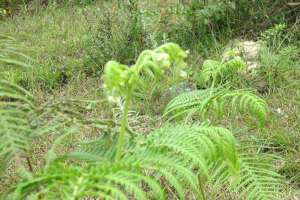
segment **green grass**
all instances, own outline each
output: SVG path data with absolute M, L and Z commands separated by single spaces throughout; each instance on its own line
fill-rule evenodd
M 53 88 L 59 84 L 62 70 L 66 76 L 70 76 L 80 71 L 84 64 L 84 60 L 86 55 L 83 49 L 87 32 L 86 29 L 86 21 L 84 17 L 84 12 L 87 12 L 89 8 L 85 11 L 80 7 L 75 7 L 71 9 L 65 7 L 53 6 L 42 10 L 34 15 L 17 16 L 13 19 L 9 19 L 1 22 L 1 33 L 16 38 L 17 41 L 22 44 L 28 55 L 32 57 L 35 61 L 33 64 L 34 68 L 34 73 L 38 75 L 36 82 L 46 88 Z M 22 77 L 16 77 L 17 81 Z

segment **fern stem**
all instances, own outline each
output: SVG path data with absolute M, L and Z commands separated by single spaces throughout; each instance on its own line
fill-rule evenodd
M 215 89 L 216 79 L 217 78 L 215 74 L 213 77 L 212 83 L 210 89 L 211 87 L 211 95 L 213 92 L 214 87 Z
M 204 188 L 202 180 L 200 176 L 200 174 L 198 174 L 199 189 L 201 194 L 201 200 L 207 200 L 206 196 L 205 195 Z
M 29 157 L 30 156 L 26 155 L 26 161 L 30 172 L 32 173 L 33 172 L 33 168 Z
M 115 158 L 115 161 L 119 161 L 122 155 L 123 150 L 124 148 L 125 138 L 126 130 L 128 126 L 128 114 L 130 101 L 130 97 L 128 94 L 127 97 L 126 96 L 125 101 L 123 111 L 121 122 L 121 125 L 118 139 L 117 146 L 117 150 Z

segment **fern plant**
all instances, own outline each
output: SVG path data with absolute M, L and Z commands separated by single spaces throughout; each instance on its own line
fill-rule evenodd
M 18 199 L 30 196 L 31 198 L 40 196 L 44 199 L 53 199 L 57 198 L 68 199 L 78 199 L 86 197 L 100 197 L 106 199 L 130 199 L 130 195 L 135 199 L 166 199 L 164 188 L 168 188 L 173 196 L 181 199 L 185 199 L 188 192 L 193 192 L 197 199 L 201 199 L 200 184 L 197 176 L 199 172 L 202 175 L 208 174 L 208 170 L 209 164 L 220 159 L 224 161 L 230 168 L 230 172 L 238 173 L 239 167 L 235 147 L 235 142 L 231 133 L 226 129 L 217 127 L 197 126 L 188 126 L 180 125 L 175 127 L 167 126 L 157 130 L 145 137 L 136 140 L 135 145 L 129 147 L 119 160 L 115 161 L 101 159 L 101 162 L 94 159 L 94 162 L 84 167 L 74 165 L 65 167 L 61 164 L 56 164 L 41 173 L 36 177 L 21 184 L 17 187 L 14 194 L 14 198 Z M 195 169 L 200 170 L 195 173 Z M 83 157 L 87 158 L 86 153 Z
M 105 82 L 104 87 L 107 93 L 110 100 L 114 100 L 118 98 L 124 98 L 124 104 L 123 113 L 121 121 L 121 126 L 118 140 L 118 144 L 116 156 L 116 160 L 120 159 L 124 144 L 125 137 L 126 127 L 128 127 L 127 117 L 130 103 L 133 93 L 139 84 L 143 84 L 143 80 L 144 76 L 149 76 L 153 78 L 161 76 L 167 70 L 174 64 L 176 66 L 175 71 L 180 72 L 185 66 L 184 59 L 187 55 L 177 44 L 170 43 L 163 45 L 154 50 L 146 50 L 141 53 L 134 65 L 129 67 L 113 61 L 108 62 L 105 68 L 104 81 Z
M 0 85 L 0 137 L 1 141 L 0 146 L 0 161 L 1 172 L 5 171 L 11 162 L 25 158 L 27 167 L 32 173 L 33 167 L 30 160 L 29 152 L 30 152 L 32 143 L 38 138 L 51 133 L 62 133 L 67 128 L 66 124 L 70 123 L 71 119 L 70 114 L 66 115 L 62 115 L 57 111 L 55 110 L 54 106 L 40 106 L 34 96 L 24 89 L 14 84 L 7 81 L 1 80 Z M 17 167 L 23 167 L 22 165 Z
M 1 169 L 5 169 L 6 167 L 12 159 L 21 152 L 26 152 L 28 149 L 28 145 L 31 140 L 32 136 L 32 127 L 30 123 L 32 114 L 36 110 L 35 98 L 31 96 L 28 92 L 21 88 L 15 85 L 5 81 L 0 81 L 0 112 L 1 116 L 0 119 L 1 123 L 0 127 L 0 136 L 1 140 L 0 149 L 1 165 Z
M 25 61 L 32 61 L 32 59 L 28 56 L 20 51 L 21 48 L 20 45 L 16 44 L 16 42 L 14 38 L 9 36 L 1 35 L 0 36 L 0 64 L 3 63 L 7 65 L 15 65 L 23 67 L 31 68 L 32 66 Z
M 225 55 L 222 61 L 212 60 L 206 60 L 203 64 L 202 69 L 197 79 L 198 83 L 202 86 L 206 86 L 213 88 L 223 81 L 223 82 L 227 79 L 237 74 L 238 71 L 245 69 L 246 65 L 246 63 L 238 56 L 236 51 L 232 50 L 225 52 Z
M 267 115 L 267 106 L 264 100 L 248 90 L 234 90 L 226 88 L 222 85 L 226 80 L 227 82 L 230 77 L 237 76 L 239 71 L 245 69 L 246 63 L 241 58 L 236 50 L 230 50 L 225 52 L 222 61 L 210 60 L 206 60 L 203 64 L 202 70 L 198 78 L 198 83 L 208 88 L 184 93 L 176 97 L 169 102 L 165 109 L 164 115 L 169 121 L 180 117 L 187 116 L 188 118 L 196 114 L 200 115 L 204 119 L 208 117 L 209 110 L 221 117 L 226 113 L 229 113 L 234 110 L 243 113 L 247 112 L 256 118 L 259 125 L 262 128 L 265 123 Z
M 29 152 L 31 144 L 37 138 L 47 133 L 53 132 L 63 124 L 67 123 L 57 118 L 61 118 L 52 112 L 52 116 L 47 115 L 48 110 L 39 105 L 35 97 L 21 87 L 6 80 L 0 80 L 0 137 L 1 141 L 0 148 L 0 165 L 1 173 L 6 170 L 10 163 L 17 160 L 22 160 L 24 156 L 27 163 L 27 168 L 31 171 L 33 171 L 33 167 L 30 160 Z M 11 65 L 19 67 L 23 69 L 26 68 L 33 68 L 28 62 L 33 60 L 30 57 L 20 51 L 21 47 L 16 43 L 14 38 L 7 36 L 0 35 L 0 68 Z
M 203 119 L 207 118 L 210 110 L 212 111 L 220 117 L 225 115 L 227 113 L 232 112 L 235 110 L 241 113 L 249 112 L 253 116 L 257 119 L 257 121 L 261 127 L 264 125 L 267 117 L 267 106 L 265 101 L 261 98 L 255 95 L 253 92 L 245 90 L 214 89 L 208 89 L 204 90 L 200 90 L 184 93 L 176 97 L 169 102 L 165 109 L 164 116 L 171 120 L 185 115 L 189 117 L 197 113 Z
M 218 173 L 222 177 L 226 176 L 234 181 L 230 183 L 243 183 L 238 190 L 242 194 L 249 195 L 250 199 L 258 193 L 274 187 L 273 182 L 267 182 L 259 187 L 259 191 L 252 184 L 248 185 L 247 179 L 254 177 L 259 183 L 263 177 L 260 173 L 256 176 L 250 173 L 246 176 L 241 174 L 243 161 L 236 148 L 236 142 L 232 133 L 225 128 L 198 124 L 187 125 L 183 124 L 167 124 L 153 131 L 147 135 L 139 134 L 130 134 L 127 117 L 134 92 L 147 76 L 157 78 L 173 66 L 178 73 L 185 66 L 184 59 L 187 55 L 177 44 L 169 43 L 152 50 L 144 51 L 133 66 L 126 66 L 114 61 L 108 62 L 105 69 L 104 78 L 105 90 L 110 101 L 117 102 L 123 111 L 119 130 L 114 134 L 109 133 L 94 141 L 82 144 L 78 151 L 72 152 L 52 160 L 48 165 L 34 176 L 29 176 L 17 185 L 8 196 L 8 199 L 77 199 L 90 198 L 113 199 L 201 199 L 206 200 L 205 187 L 209 182 L 211 174 Z M 75 161 L 66 162 L 67 158 Z M 274 181 L 279 180 L 278 176 Z
M 235 196 L 237 196 L 242 199 L 256 200 L 257 199 L 261 200 L 270 199 L 282 199 L 284 195 L 282 188 L 284 184 L 283 180 L 281 176 L 270 169 L 273 169 L 274 162 L 275 162 L 281 159 L 274 155 L 268 153 L 264 153 L 260 152 L 259 148 L 252 144 L 254 142 L 243 141 L 238 150 L 240 152 L 244 152 L 239 154 L 240 166 L 240 174 L 239 181 L 235 182 L 230 180 L 230 174 L 226 173 L 228 167 L 222 164 L 216 167 L 216 165 L 212 166 L 213 172 L 209 178 L 210 186 L 217 186 L 221 187 L 227 185 L 228 191 L 239 195 Z M 215 191 L 219 191 L 216 188 Z M 249 143 L 252 145 L 250 147 Z
M 36 139 L 47 134 L 55 132 L 63 133 L 65 126 L 75 116 L 69 117 L 71 116 L 70 112 L 67 114 L 60 111 L 55 104 L 40 105 L 35 97 L 26 90 L 19 86 L 6 80 L 0 80 L 0 137 L 1 141 L 0 148 L 0 163 L 1 175 L 13 161 L 19 161 L 23 165 L 16 167 L 24 167 L 22 160 L 25 158 L 27 168 L 32 172 L 33 168 L 30 156 L 31 145 Z M 11 65 L 19 67 L 22 69 L 33 67 L 25 62 L 32 59 L 20 51 L 20 46 L 16 44 L 14 38 L 6 36 L 0 36 L 0 67 Z
M 32 113 L 34 113 L 37 108 L 36 100 L 29 92 L 18 86 L 4 80 L 0 80 L 0 136 L 1 140 L 0 149 L 0 168 L 2 173 L 13 159 L 27 153 L 29 144 L 32 139 L 32 127 L 31 120 L 34 120 Z M 16 43 L 14 38 L 8 36 L 0 35 L 0 67 L 7 65 L 13 65 L 21 67 L 32 67 L 24 61 L 31 59 L 28 56 L 20 52 L 20 47 Z M 32 168 L 29 157 L 26 155 L 26 160 L 30 169 L 32 170 Z

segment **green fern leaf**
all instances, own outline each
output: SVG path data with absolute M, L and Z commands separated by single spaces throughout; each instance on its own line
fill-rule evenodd
M 211 185 L 222 185 L 229 182 L 231 190 L 237 194 L 240 198 L 250 200 L 254 200 L 259 199 L 259 200 L 282 199 L 283 178 L 278 174 L 274 172 L 272 164 L 274 160 L 274 156 L 267 154 L 248 153 L 246 154 L 240 154 L 240 166 L 241 168 L 239 178 L 234 181 L 235 182 L 230 182 L 230 175 L 225 165 L 220 165 L 215 169 L 213 174 L 210 178 Z
M 34 98 L 26 91 L 16 85 L 9 83 L 5 81 L 0 81 L 0 139 L 1 141 L 0 146 L 1 168 L 4 170 L 11 160 L 13 158 L 17 155 L 28 150 L 28 146 L 32 139 L 32 127 L 30 123 L 31 115 L 36 107 Z
M 256 118 L 260 126 L 263 126 L 266 120 L 267 112 L 267 106 L 264 100 L 254 94 L 250 91 L 242 90 L 216 90 L 208 89 L 206 90 L 201 90 L 184 93 L 176 97 L 170 101 L 166 107 L 164 114 L 164 118 L 168 116 L 168 120 L 174 119 L 184 115 L 189 116 L 194 114 L 198 114 L 204 118 L 207 114 L 209 110 L 211 110 L 216 113 L 223 116 L 225 112 L 231 112 L 235 110 L 241 113 L 245 113 L 247 111 Z M 226 107 L 223 105 L 227 105 Z
M 55 162 L 47 169 L 31 180 L 26 180 L 17 186 L 14 193 L 14 197 L 18 199 L 30 196 L 39 192 L 42 199 L 51 199 L 59 197 L 69 199 L 76 199 L 90 196 L 103 198 L 124 199 L 132 197 L 136 199 L 166 199 L 165 188 L 167 185 L 174 190 L 173 196 L 184 200 L 187 194 L 192 190 L 194 194 L 200 198 L 198 174 L 208 175 L 209 166 L 219 160 L 223 160 L 232 172 L 238 173 L 239 169 L 239 163 L 237 153 L 235 147 L 235 141 L 231 132 L 226 129 L 218 127 L 202 126 L 197 125 L 189 126 L 180 125 L 174 127 L 170 126 L 166 126 L 151 133 L 146 137 L 137 138 L 136 144 L 128 147 L 128 153 L 124 154 L 120 161 L 97 161 L 81 166 L 72 165 L 64 167 L 64 166 Z M 107 150 L 100 147 L 100 151 Z M 92 157 L 86 156 L 89 160 Z M 162 185 L 161 180 L 165 180 Z

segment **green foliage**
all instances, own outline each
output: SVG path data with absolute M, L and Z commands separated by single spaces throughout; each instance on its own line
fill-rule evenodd
M 33 67 L 25 62 L 31 60 L 28 56 L 20 52 L 20 46 L 16 44 L 14 38 L 5 36 L 1 36 L 0 41 L 0 67 L 3 71 L 3 74 L 0 74 L 2 79 L 0 82 L 0 112 L 1 116 L 0 119 L 1 123 L 0 128 L 0 137 L 2 141 L 0 145 L 0 156 L 1 160 L 0 165 L 1 173 L 5 170 L 12 160 L 21 155 L 27 152 L 29 146 L 34 136 L 33 130 L 35 126 L 31 123 L 35 120 L 35 114 L 37 107 L 35 98 L 28 92 L 22 88 L 3 79 L 8 77 L 3 77 L 5 70 L 5 66 L 16 66 L 24 68 L 29 68 Z
M 172 65 L 175 69 L 174 72 L 180 72 L 185 65 L 184 59 L 187 55 L 177 44 L 173 43 L 168 43 L 163 45 L 162 45 L 154 50 L 146 50 L 142 52 L 138 58 L 136 63 L 130 67 L 119 63 L 114 61 L 111 61 L 106 64 L 104 76 L 104 88 L 108 96 L 109 101 L 113 102 L 117 102 L 120 97 L 124 98 L 123 112 L 122 115 L 120 132 L 118 140 L 118 144 L 116 156 L 116 159 L 119 160 L 124 147 L 125 137 L 126 128 L 128 127 L 128 122 L 127 117 L 130 105 L 134 92 L 138 85 L 142 85 L 144 76 L 148 76 L 153 79 L 162 76 Z
M 141 53 L 134 64 L 121 64 L 115 61 L 111 61 L 106 64 L 103 77 L 105 93 L 110 103 L 117 102 L 122 112 L 120 122 L 112 122 L 117 126 L 112 129 L 107 127 L 104 132 L 102 127 L 107 125 L 92 121 L 85 120 L 80 113 L 84 113 L 87 108 L 77 108 L 75 103 L 70 109 L 63 103 L 40 106 L 29 93 L 15 85 L 5 82 L 0 85 L 0 100 L 1 122 L 0 139 L 5 140 L 0 147 L 1 157 L 8 159 L 1 161 L 1 166 L 6 165 L 21 154 L 27 155 L 31 145 L 35 139 L 45 134 L 54 133 L 59 135 L 47 155 L 45 167 L 36 172 L 30 168 L 30 173 L 10 191 L 7 199 L 55 199 L 59 198 L 68 199 L 92 198 L 97 197 L 105 199 L 166 199 L 170 198 L 184 199 L 189 198 L 206 199 L 205 185 L 211 184 L 207 180 L 215 181 L 218 185 L 229 184 L 240 196 L 249 199 L 264 199 L 277 198 L 281 179 L 276 173 L 269 169 L 264 171 L 265 165 L 252 165 L 251 156 L 240 154 L 236 149 L 236 143 L 233 134 L 225 128 L 197 124 L 189 125 L 179 124 L 175 125 L 171 124 L 165 125 L 151 132 L 147 135 L 138 135 L 131 130 L 128 123 L 128 115 L 132 101 L 136 92 L 150 80 L 160 80 L 171 74 L 175 77 L 183 74 L 186 64 L 184 60 L 188 55 L 176 43 L 168 43 L 151 50 L 146 50 Z M 229 52 L 229 57 L 221 62 L 213 61 L 206 61 L 203 71 L 205 83 L 213 82 L 211 89 L 183 94 L 171 101 L 166 109 L 165 116 L 171 115 L 171 119 L 181 115 L 199 113 L 204 116 L 211 110 L 221 115 L 228 109 L 236 108 L 242 113 L 247 111 L 254 116 L 262 127 L 266 119 L 267 108 L 264 101 L 249 91 L 218 90 L 214 88 L 216 84 L 223 82 L 245 66 L 242 60 Z M 87 143 L 81 143 L 79 150 L 59 156 L 55 151 L 57 146 L 65 140 L 73 132 L 80 132 L 82 124 L 86 127 L 103 131 L 100 138 Z M 277 191 L 273 195 L 269 195 L 270 191 Z M 75 130 L 65 130 L 74 126 Z M 225 184 L 224 179 L 232 181 Z M 229 103 L 232 107 L 224 106 Z M 210 176 L 215 173 L 219 175 Z
M 250 153 L 240 154 L 240 181 L 235 182 L 233 181 L 229 182 L 231 174 L 226 174 L 228 173 L 225 165 L 215 168 L 214 173 L 210 178 L 211 184 L 217 186 L 221 186 L 225 184 L 230 184 L 229 191 L 236 193 L 238 193 L 239 198 L 252 200 L 261 199 L 259 200 L 276 199 L 280 199 L 283 197 L 282 188 L 283 184 L 282 177 L 278 174 L 274 172 L 273 162 L 279 159 L 271 154 L 262 153 L 258 154 L 254 152 Z M 245 148 L 242 149 L 245 151 Z
M 259 68 L 258 72 L 263 79 L 266 83 L 267 87 L 271 90 L 284 86 L 294 84 L 293 80 L 297 79 L 297 77 L 293 78 L 295 76 L 297 76 L 298 55 L 299 51 L 295 46 L 290 46 L 282 47 L 277 50 L 273 50 L 272 48 L 268 48 L 267 46 L 262 46 L 260 53 L 260 63 L 261 67 Z
M 241 113 L 248 112 L 256 118 L 261 127 L 263 126 L 266 120 L 267 116 L 267 106 L 264 100 L 260 98 L 253 93 L 249 91 L 243 90 L 205 89 L 207 90 L 200 90 L 188 92 L 182 94 L 176 97 L 169 102 L 165 109 L 164 116 L 168 117 L 168 121 L 185 115 L 189 117 L 194 114 L 198 114 L 200 116 L 205 119 L 208 115 L 210 110 L 214 113 L 216 113 L 219 117 L 232 112 L 236 110 Z
M 204 61 L 202 68 L 199 75 L 198 76 L 197 81 L 199 85 L 203 87 L 207 86 L 210 87 L 214 87 L 218 84 L 222 83 L 236 75 L 238 71 L 245 69 L 246 65 L 246 63 L 232 50 L 233 51 L 228 51 L 222 62 L 214 60 L 208 60 Z
M 0 145 L 0 156 L 1 160 L 0 164 L 1 168 L 1 172 L 5 171 L 8 166 L 14 161 L 19 160 L 23 157 L 26 157 L 29 166 L 29 170 L 32 171 L 32 167 L 30 163 L 29 155 L 32 145 L 35 140 L 48 134 L 65 134 L 68 130 L 69 124 L 75 117 L 71 113 L 67 114 L 67 109 L 66 104 L 64 109 L 65 113 L 60 110 L 55 104 L 45 105 L 40 106 L 37 102 L 36 98 L 32 96 L 29 92 L 16 85 L 6 81 L 0 81 L 0 114 L 1 112 L 0 121 L 1 121 L 0 138 L 2 141 Z M 16 166 L 19 168 L 23 166 Z
M 30 142 L 34 136 L 33 129 L 31 122 L 33 119 L 36 108 L 35 98 L 31 96 L 28 92 L 21 88 L 13 84 L 4 81 L 0 81 L 0 111 L 1 115 L 0 119 L 1 123 L 0 134 L 1 141 L 0 147 L 1 167 L 2 171 L 4 170 L 11 160 L 21 153 L 27 152 Z
M 133 1 L 129 1 L 128 3 L 124 2 L 112 3 L 104 3 L 101 8 L 94 12 L 94 17 L 87 17 L 89 24 L 89 35 L 87 38 L 86 50 L 88 55 L 86 61 L 85 73 L 94 75 L 102 73 L 105 63 L 109 60 L 117 60 L 128 65 L 132 64 L 142 50 L 150 47 L 147 41 L 146 36 L 147 36 L 143 26 L 142 20 L 139 8 L 137 6 L 137 2 Z M 96 19 L 97 23 L 94 23 Z
M 108 94 L 108 95 L 125 97 L 129 95 L 132 96 L 134 91 L 140 85 L 138 84 L 143 84 L 143 80 L 148 77 L 153 78 L 157 78 L 165 74 L 168 69 L 173 65 L 176 67 L 174 70 L 178 75 L 185 66 L 184 58 L 188 55 L 175 43 L 168 43 L 159 47 L 154 50 L 146 50 L 142 52 L 138 58 L 136 63 L 129 67 L 125 65 L 112 61 L 108 62 L 105 67 L 104 80 L 104 87 Z
M 33 66 L 30 64 L 33 63 L 33 59 L 28 56 L 24 51 L 25 47 L 24 47 L 16 42 L 16 40 L 12 37 L 4 35 L 0 35 L 0 78 L 3 79 L 8 80 L 15 83 L 19 83 L 23 85 L 24 86 L 28 86 L 29 82 L 28 79 L 28 74 L 30 74 L 25 72 L 30 72 L 33 70 Z
M 22 48 L 20 45 L 17 45 L 15 39 L 11 37 L 3 35 L 0 35 L 0 66 L 3 65 L 10 65 L 24 67 L 29 68 L 33 67 L 29 64 L 27 64 L 28 61 L 32 61 L 32 59 L 28 56 L 25 54 L 21 52 Z
M 49 68 L 42 68 L 36 69 L 35 73 L 39 75 L 35 81 L 44 88 L 50 90 L 52 90 L 60 86 L 62 86 L 68 83 L 69 80 L 72 73 L 71 70 L 66 67 L 62 66 L 62 67 L 57 66 L 53 66 Z
M 225 22 L 227 18 L 227 13 L 232 9 L 230 5 L 225 2 L 215 1 L 211 2 L 207 5 L 205 2 L 197 1 L 190 1 L 188 2 L 180 3 L 177 5 L 171 5 L 167 8 L 162 8 L 160 12 L 160 26 L 156 28 L 158 28 L 156 35 L 156 39 L 158 42 L 163 41 L 173 41 L 184 47 L 189 49 L 203 52 L 207 52 L 206 46 L 210 46 L 215 44 L 217 38 L 221 38 L 226 31 L 229 27 L 227 23 Z
M 21 163 L 16 166 L 18 169 L 23 167 L 26 165 L 32 173 L 32 167 L 30 159 L 30 153 L 32 149 L 32 144 L 38 139 L 50 134 L 55 135 L 60 135 L 69 134 L 72 120 L 79 121 L 73 125 L 79 124 L 82 119 L 78 113 L 74 109 L 79 109 L 73 101 L 73 107 L 65 103 L 48 103 L 44 105 L 40 105 L 35 97 L 26 90 L 17 85 L 1 79 L 0 84 L 0 129 L 0 138 L 2 141 L 0 145 L 0 170 L 1 175 L 7 168 L 11 164 L 16 161 Z M 26 164 L 19 162 L 25 157 L 28 163 Z
M 1 174 L 0 198 L 6 195 L 7 185 L 12 186 L 11 195 L 6 199 L 83 199 L 87 198 L 116 199 L 203 199 L 295 199 L 293 192 L 299 189 L 299 105 L 297 95 L 299 88 L 299 6 L 297 2 L 282 0 L 219 0 L 201 1 L 197 0 L 165 1 L 118 0 L 106 1 L 80 0 L 0 0 L 0 25 L 2 33 L 12 35 L 16 39 L 0 36 L 0 141 L 0 166 L 7 172 Z M 249 66 L 245 71 L 245 64 L 234 51 L 229 51 L 221 60 L 206 60 L 201 71 L 198 66 L 205 58 L 217 58 L 227 40 L 236 38 L 258 40 L 262 42 L 259 61 L 246 59 Z M 170 88 L 176 82 L 179 74 L 186 75 L 181 64 L 172 59 L 167 51 L 158 52 L 156 47 L 170 40 L 191 51 L 191 59 L 187 59 L 188 73 L 197 77 Z M 232 134 L 224 128 L 194 124 L 198 119 L 214 124 L 219 122 L 232 129 L 238 141 L 237 146 L 243 147 L 249 145 L 257 133 L 253 127 L 252 117 L 266 133 L 260 136 L 267 140 L 251 151 L 231 145 Z M 197 86 L 199 88 L 211 88 L 179 95 L 168 104 L 163 117 L 174 124 L 163 125 L 160 115 L 168 99 L 184 91 L 188 91 Z M 264 93 L 262 98 L 247 90 L 222 89 L 222 84 L 235 88 L 252 86 Z M 110 102 L 103 99 L 92 101 L 65 100 L 69 98 L 80 99 L 102 98 L 105 94 Z M 286 177 L 289 183 L 283 191 L 282 177 L 278 176 L 275 171 Z M 284 155 L 284 161 L 265 152 Z M 31 91 L 33 95 L 16 85 L 9 83 L 11 81 Z M 284 191 L 295 186 L 295 190 L 286 195 Z M 266 147 L 266 142 L 273 141 L 271 150 Z M 103 80 L 99 79 L 101 72 L 105 73 Z M 144 52 L 139 56 L 141 51 L 148 48 L 154 48 Z M 27 55 L 35 58 L 34 67 L 33 62 Z M 251 122 L 244 126 L 240 121 Z M 107 60 L 118 60 L 109 62 L 104 69 Z M 246 137 L 248 142 L 239 142 Z M 40 158 L 46 155 L 45 162 Z M 108 84 L 102 88 L 103 81 Z M 20 168 L 24 170 L 16 175 Z
M 244 0 L 230 0 L 234 8 L 230 13 L 229 20 L 230 25 L 231 23 L 231 28 L 238 32 L 241 31 L 246 34 L 249 34 L 259 36 L 260 32 L 273 25 L 274 24 L 287 23 L 292 24 L 297 21 L 297 16 L 299 11 L 299 7 L 288 6 L 288 2 L 285 0 L 279 0 L 275 1 L 271 0 L 256 0 L 252 1 Z
M 265 42 L 266 42 L 267 46 L 272 46 L 278 44 L 279 44 L 284 40 L 284 36 L 283 35 L 285 34 L 284 31 L 286 28 L 286 24 L 278 24 L 268 29 L 262 33 L 260 39 Z
M 76 199 L 86 197 L 98 197 L 108 199 L 128 199 L 132 197 L 136 199 L 166 199 L 165 188 L 169 188 L 175 191 L 171 194 L 175 198 L 184 199 L 189 192 L 193 192 L 200 199 L 199 183 L 197 177 L 199 173 L 203 175 L 207 174 L 209 164 L 221 159 L 229 168 L 228 173 L 237 173 L 239 169 L 239 163 L 236 155 L 234 138 L 230 132 L 224 128 L 203 126 L 196 125 L 192 126 L 178 125 L 180 126 L 167 126 L 157 130 L 145 137 L 138 138 L 135 145 L 129 147 L 126 152 L 119 161 L 112 162 L 100 157 L 102 161 L 83 167 L 74 165 L 65 167 L 61 165 L 56 164 L 44 171 L 34 178 L 23 182 L 16 189 L 12 199 L 18 199 L 26 197 L 36 197 L 40 196 L 44 199 L 62 198 L 71 199 Z M 92 156 L 87 156 L 83 154 L 84 159 Z M 103 149 L 103 151 L 109 151 L 109 149 Z M 196 173 L 194 169 L 198 169 Z

